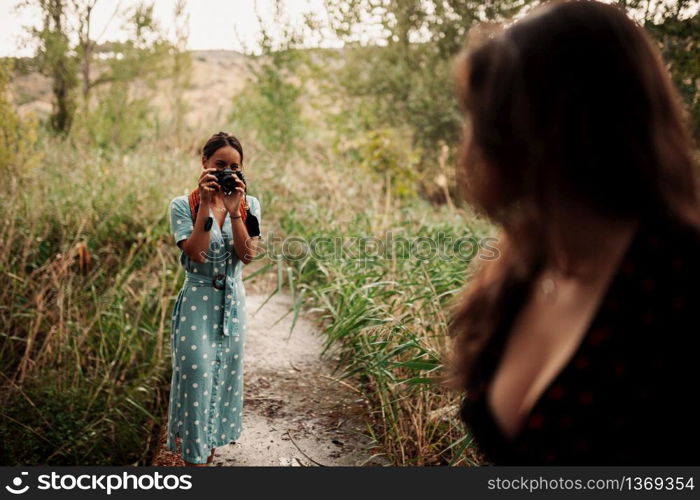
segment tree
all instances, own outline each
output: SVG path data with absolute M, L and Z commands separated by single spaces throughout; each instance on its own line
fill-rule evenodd
M 92 56 L 96 43 L 92 40 L 90 32 L 92 12 L 98 0 L 71 0 L 74 10 L 77 12 L 79 21 L 78 34 L 78 54 L 81 64 L 83 101 L 88 102 L 89 100 L 90 83 L 91 79 L 90 75 Z
M 40 29 L 31 28 L 31 33 L 38 43 L 36 60 L 39 71 L 50 78 L 52 82 L 53 100 L 53 110 L 50 120 L 51 126 L 56 132 L 64 134 L 69 132 L 72 124 L 76 108 L 75 91 L 77 87 L 77 73 L 76 56 L 71 51 L 68 34 L 67 7 L 65 0 L 28 0 L 19 5 L 25 6 L 34 4 L 39 7 L 42 15 L 43 24 Z

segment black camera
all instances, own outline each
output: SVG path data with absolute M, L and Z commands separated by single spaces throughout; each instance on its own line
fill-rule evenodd
M 222 190 L 225 194 L 229 194 L 234 191 L 237 185 L 234 176 L 235 175 L 245 184 L 246 182 L 244 177 L 242 171 L 235 171 L 229 168 L 225 168 L 227 169 L 213 171 L 213 174 L 217 179 L 218 184 L 221 186 Z

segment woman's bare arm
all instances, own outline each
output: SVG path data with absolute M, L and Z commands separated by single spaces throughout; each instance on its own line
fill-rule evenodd
M 210 231 L 205 231 L 204 226 L 209 213 L 209 203 L 203 199 L 200 203 L 198 214 L 193 230 L 190 237 L 177 243 L 186 255 L 192 260 L 199 263 L 204 263 L 210 243 Z
M 204 227 L 209 215 L 211 198 L 217 187 L 216 177 L 210 173 L 216 169 L 203 169 L 199 179 L 200 201 L 198 213 L 193 230 L 189 237 L 178 244 L 185 254 L 192 260 L 199 263 L 205 262 L 210 242 L 210 231 L 206 231 Z
M 232 224 L 233 238 L 232 245 L 240 260 L 245 264 L 247 264 L 253 260 L 257 253 L 258 237 L 250 237 L 245 224 L 240 217 L 232 217 L 231 220 Z

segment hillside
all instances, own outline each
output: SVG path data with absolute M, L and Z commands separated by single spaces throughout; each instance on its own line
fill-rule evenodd
M 190 107 L 185 122 L 194 128 L 206 120 L 224 118 L 229 111 L 231 98 L 242 89 L 249 74 L 246 64 L 246 56 L 238 52 L 230 50 L 207 50 L 203 51 L 190 51 L 193 63 L 191 83 L 183 97 Z M 10 86 L 10 96 L 22 116 L 32 113 L 39 117 L 47 116 L 51 111 L 51 82 L 49 78 L 37 72 L 22 73 L 18 71 Z M 161 112 L 167 112 L 169 103 L 165 89 L 159 89 L 154 103 Z M 163 82 L 163 88 L 169 82 Z

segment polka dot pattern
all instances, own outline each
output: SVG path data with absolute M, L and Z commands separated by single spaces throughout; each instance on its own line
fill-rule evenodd
M 184 460 L 193 463 L 205 463 L 212 449 L 238 440 L 242 432 L 243 378 L 244 343 L 246 328 L 245 291 L 241 277 L 243 265 L 235 253 L 214 257 L 215 251 L 229 247 L 232 237 L 230 216 L 227 216 L 221 229 L 216 222 L 211 228 L 210 254 L 205 263 L 194 263 L 184 252 L 180 252 L 180 263 L 186 272 L 186 279 L 178 295 L 171 317 L 172 376 L 168 415 L 167 448 L 174 452 L 178 451 L 177 440 L 182 441 L 180 449 Z M 174 198 L 171 204 L 171 230 L 176 242 L 187 238 L 193 229 L 187 196 Z M 213 277 L 215 266 L 218 272 L 225 275 L 228 294 L 237 296 L 237 301 L 228 301 L 210 281 L 196 282 L 194 278 Z M 259 201 L 248 195 L 251 210 L 261 221 Z M 224 331 L 234 318 L 238 321 L 237 328 L 228 337 Z

